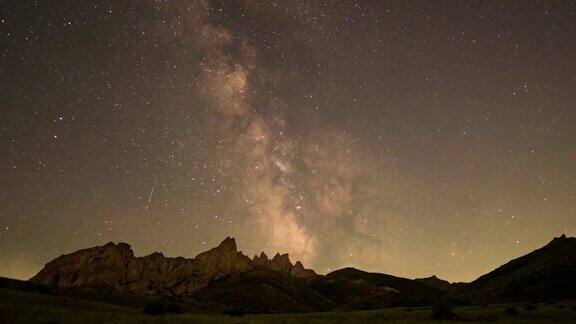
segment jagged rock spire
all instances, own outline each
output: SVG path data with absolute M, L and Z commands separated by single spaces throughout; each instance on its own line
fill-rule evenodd
M 253 259 L 253 262 L 257 265 L 261 266 L 267 264 L 265 263 L 269 262 L 268 256 L 262 251 L 260 255 L 260 256 L 255 255 Z
M 226 237 L 219 245 L 217 248 L 219 249 L 223 249 L 231 251 L 237 251 L 237 246 L 234 238 L 230 237 Z

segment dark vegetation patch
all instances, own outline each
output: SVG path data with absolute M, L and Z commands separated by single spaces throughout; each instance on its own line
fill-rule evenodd
M 432 319 L 437 320 L 454 320 L 459 318 L 457 314 L 453 312 L 452 308 L 450 305 L 444 304 L 438 304 L 433 306 L 432 313 Z
M 154 316 L 168 314 L 180 314 L 184 313 L 184 308 L 180 304 L 173 302 L 162 302 L 156 301 L 150 303 L 144 307 L 144 313 L 148 315 Z
M 538 305 L 536 304 L 528 304 L 524 306 L 524 309 L 527 311 L 533 311 L 537 309 L 538 307 Z
M 163 304 L 158 302 L 154 302 L 149 304 L 144 307 L 144 313 L 152 316 L 163 315 L 167 312 Z
M 520 313 L 519 312 L 516 308 L 511 306 L 512 307 L 507 307 L 504 312 L 509 315 L 512 316 L 516 316 Z
M 233 308 L 222 311 L 222 314 L 225 315 L 236 317 L 241 317 L 245 315 L 246 315 L 246 311 L 244 309 L 240 308 Z

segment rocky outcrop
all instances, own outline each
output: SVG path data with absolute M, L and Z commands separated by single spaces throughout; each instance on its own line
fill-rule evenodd
M 260 256 L 254 256 L 253 260 L 253 264 L 267 268 L 271 270 L 289 274 L 292 276 L 299 278 L 309 278 L 317 275 L 313 270 L 309 269 L 305 269 L 301 262 L 297 260 L 296 264 L 292 264 L 289 258 L 289 254 L 280 254 L 278 253 L 270 260 L 264 252 L 261 252 Z
M 129 269 L 133 267 L 135 258 L 129 245 L 125 243 L 121 243 L 117 245 L 113 243 L 109 243 L 103 246 L 86 249 L 62 256 L 48 263 L 31 281 L 66 287 L 73 286 L 100 287 L 110 287 L 120 290 L 125 290 L 126 285 L 129 278 Z
M 253 263 L 256 265 L 261 266 L 265 265 L 269 260 L 267 256 L 264 252 L 261 252 L 260 256 L 255 255 L 253 259 Z
M 143 257 L 135 257 L 130 245 L 123 243 L 109 243 L 103 246 L 80 250 L 76 252 L 59 257 L 49 263 L 34 277 L 30 281 L 65 287 L 86 287 L 112 289 L 124 292 L 143 294 L 185 296 L 191 295 L 208 285 L 211 281 L 219 279 L 233 273 L 241 273 L 259 266 L 287 273 L 295 277 L 304 278 L 316 274 L 311 270 L 305 270 L 300 262 L 295 265 L 291 264 L 287 254 L 276 260 L 269 260 L 264 253 L 257 259 L 252 260 L 237 250 L 236 241 L 228 236 L 219 246 L 198 255 L 192 259 L 187 259 L 182 257 L 172 258 L 166 257 L 161 253 L 156 252 Z
M 300 261 L 297 261 L 295 265 L 291 268 L 290 273 L 292 276 L 300 278 L 308 278 L 316 276 L 316 274 L 313 270 L 309 269 L 305 269 L 303 265 Z

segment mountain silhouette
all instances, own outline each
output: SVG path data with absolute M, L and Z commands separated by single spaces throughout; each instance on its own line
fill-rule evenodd
M 346 268 L 329 273 L 324 276 L 318 276 L 309 280 L 308 285 L 315 290 L 347 309 L 364 309 L 399 306 L 425 305 L 442 296 L 443 292 L 438 289 L 411 279 L 402 278 L 380 273 L 371 273 L 353 268 Z
M 453 284 L 446 280 L 440 279 L 434 275 L 426 278 L 419 278 L 414 280 L 417 281 L 440 290 L 447 291 L 451 290 L 453 288 Z
M 337 309 L 350 310 L 402 306 L 431 305 L 441 300 L 468 303 L 535 301 L 551 301 L 576 298 L 576 238 L 568 238 L 563 235 L 541 248 L 507 263 L 470 283 L 451 283 L 433 276 L 426 278 L 410 279 L 379 273 L 372 273 L 348 267 L 321 276 L 304 267 L 301 262 L 292 263 L 288 254 L 277 254 L 271 259 L 263 252 L 251 259 L 238 250 L 234 239 L 229 237 L 216 247 L 189 259 L 181 257 L 169 258 L 157 252 L 141 257 L 135 257 L 130 245 L 123 243 L 109 243 L 103 246 L 85 249 L 61 256 L 46 264 L 40 272 L 30 279 L 31 283 L 67 288 L 90 288 L 99 291 L 112 291 L 134 295 L 177 299 L 196 306 L 201 309 L 223 311 L 230 310 L 243 313 L 311 312 Z
M 479 302 L 506 302 L 529 301 L 552 301 L 576 298 L 576 238 L 562 235 L 541 248 L 521 257 L 517 258 L 482 276 L 467 285 L 456 290 L 454 295 L 467 300 Z

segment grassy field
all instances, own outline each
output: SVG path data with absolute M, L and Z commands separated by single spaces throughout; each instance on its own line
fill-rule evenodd
M 395 308 L 365 311 L 316 313 L 303 314 L 259 315 L 232 316 L 188 313 L 184 314 L 153 316 L 145 315 L 141 309 L 125 306 L 120 306 L 96 301 L 76 300 L 70 298 L 39 293 L 0 288 L 0 323 L 107 323 L 111 322 L 122 323 L 368 323 L 391 322 L 403 323 L 410 322 L 432 322 L 432 309 L 428 307 L 416 308 Z M 515 304 L 457 307 L 452 310 L 458 317 L 454 322 L 490 322 L 495 321 L 507 323 L 571 323 L 576 322 L 576 302 L 560 302 L 553 304 Z

